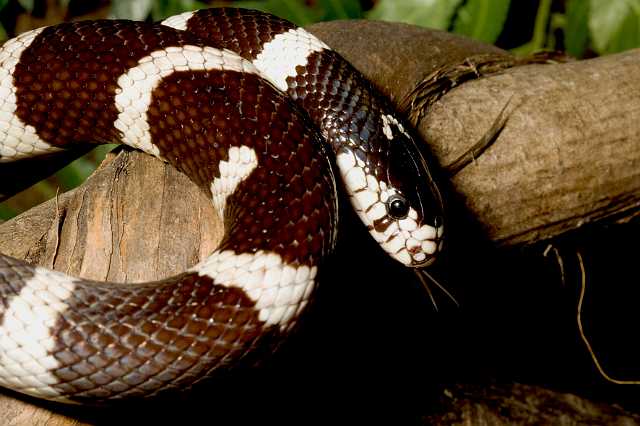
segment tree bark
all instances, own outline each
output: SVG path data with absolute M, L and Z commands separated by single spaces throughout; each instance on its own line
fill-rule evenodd
M 640 50 L 586 61 L 525 65 L 500 49 L 445 33 L 398 24 L 354 21 L 317 24 L 309 29 L 342 54 L 378 86 L 405 115 L 409 116 L 442 170 L 450 204 L 480 225 L 483 236 L 499 245 L 510 246 L 550 238 L 593 221 L 605 219 L 623 221 L 637 215 L 640 198 L 640 152 L 637 140 L 640 133 L 640 72 Z M 0 225 L 0 252 L 90 279 L 133 282 L 162 278 L 186 269 L 208 254 L 215 245 L 221 229 L 208 200 L 185 177 L 168 166 L 139 153 L 125 149 L 109 157 L 84 185 Z M 0 424 L 18 424 L 37 421 L 49 424 L 79 424 L 78 417 L 90 423 L 101 421 L 103 413 L 83 412 L 42 404 L 7 393 L 0 395 Z M 614 420 L 635 422 L 633 415 L 613 410 L 606 413 Z M 533 404 L 529 423 L 548 421 L 549 417 L 538 415 Z M 209 407 L 203 404 L 192 408 L 204 414 Z M 581 420 L 599 418 L 597 409 Z M 567 395 L 558 393 L 550 398 L 563 399 Z M 464 165 L 454 171 L 452 163 Z

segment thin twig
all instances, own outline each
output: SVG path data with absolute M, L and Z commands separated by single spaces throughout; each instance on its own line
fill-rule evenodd
M 56 214 L 55 221 L 54 226 L 55 224 L 55 238 L 54 251 L 51 260 L 50 268 L 53 269 L 55 264 L 59 248 L 60 240 L 60 231 L 59 233 L 61 214 L 59 204 L 59 193 L 60 189 L 58 186 L 56 189 L 55 200 Z
M 600 374 L 608 381 L 615 384 L 630 385 L 636 385 L 640 384 L 640 380 L 628 380 L 614 379 L 605 372 L 598 359 L 591 345 L 584 332 L 581 318 L 583 301 L 586 290 L 586 271 L 581 253 L 578 250 L 577 254 L 581 275 L 581 287 L 577 309 L 577 323 L 580 336 L 591 356 L 592 360 Z
M 543 253 L 543 257 L 547 257 L 550 251 L 553 251 L 558 264 L 561 280 L 561 286 L 566 288 L 566 275 L 564 263 L 562 256 L 557 248 L 553 244 L 549 244 L 545 249 Z

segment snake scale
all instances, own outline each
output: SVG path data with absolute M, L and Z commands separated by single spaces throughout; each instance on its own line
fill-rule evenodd
M 100 20 L 61 24 L 25 32 L 0 47 L 0 164 L 88 143 L 122 143 L 156 156 L 181 170 L 207 194 L 224 222 L 224 235 L 218 248 L 208 257 L 182 274 L 155 282 L 127 284 L 88 281 L 0 255 L 0 385 L 33 396 L 63 402 L 101 402 L 156 395 L 167 390 L 187 388 L 222 369 L 233 368 L 245 355 L 286 337 L 313 296 L 318 270 L 335 245 L 338 221 L 337 188 L 344 190 L 358 216 L 381 247 L 399 262 L 414 269 L 430 265 L 443 245 L 442 200 L 408 127 L 396 116 L 389 104 L 349 63 L 311 34 L 289 22 L 263 12 L 226 8 L 216 8 L 184 13 L 154 24 L 122 20 Z

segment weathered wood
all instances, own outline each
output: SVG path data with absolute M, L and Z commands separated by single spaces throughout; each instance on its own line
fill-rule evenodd
M 506 244 L 529 242 L 548 238 L 597 220 L 612 216 L 628 218 L 636 214 L 640 205 L 640 153 L 638 142 L 640 128 L 632 123 L 640 121 L 640 78 L 636 79 L 640 62 L 640 49 L 626 53 L 585 61 L 553 65 L 532 65 L 509 70 L 501 74 L 468 83 L 447 95 L 434 108 L 421 126 L 428 140 L 439 142 L 433 145 L 442 164 L 447 164 L 481 136 L 491 124 L 486 116 L 495 117 L 507 102 L 511 103 L 508 122 L 496 142 L 470 165 L 452 179 L 455 189 L 464 199 L 470 213 L 480 222 L 491 239 Z
M 463 85 L 446 94 L 417 125 L 441 165 L 446 166 L 481 138 L 510 99 L 509 120 L 494 144 L 451 180 L 453 204 L 460 199 L 469 216 L 475 217 L 488 237 L 504 245 L 534 241 L 612 214 L 633 215 L 637 210 L 640 179 L 637 173 L 640 153 L 634 141 L 640 131 L 638 106 L 640 50 L 590 61 L 515 68 Z M 85 278 L 116 281 L 139 281 L 165 277 L 193 265 L 215 246 L 217 223 L 208 200 L 179 172 L 142 154 L 125 151 L 109 160 L 81 187 L 44 204 L 0 226 L 0 251 Z M 487 54 L 511 60 L 509 55 L 497 49 L 454 36 L 403 25 L 355 21 L 314 25 L 311 29 L 335 47 L 381 87 L 391 93 L 393 103 L 401 104 L 420 82 L 441 66 L 464 63 L 466 57 Z M 0 395 L 0 423 L 9 424 L 59 422 L 49 424 L 77 424 L 76 417 L 92 423 L 102 420 L 101 411 L 88 414 L 67 408 L 62 416 L 59 406 L 34 406 L 9 393 Z M 191 408 L 214 419 L 207 403 Z
M 0 226 L 0 249 L 3 253 L 85 278 L 118 282 L 131 282 L 151 280 L 169 276 L 191 266 L 213 250 L 221 233 L 217 218 L 211 205 L 202 192 L 183 175 L 168 165 L 136 151 L 125 150 L 118 155 L 110 154 L 97 171 L 82 186 L 51 200 Z
M 444 389 L 442 397 L 444 412 L 423 417 L 422 422 L 426 425 L 455 425 L 478 426 L 484 425 L 503 426 L 518 424 L 551 424 L 559 426 L 571 426 L 579 424 L 632 426 L 640 423 L 640 416 L 628 413 L 617 406 L 598 404 L 585 400 L 569 393 L 551 391 L 540 387 L 517 384 L 493 384 L 484 386 L 464 385 L 450 386 Z
M 40 425 L 55 426 L 75 426 L 86 425 L 87 423 L 78 420 L 71 417 L 42 407 L 23 400 L 4 395 L 0 395 L 0 424 L 7 426 Z

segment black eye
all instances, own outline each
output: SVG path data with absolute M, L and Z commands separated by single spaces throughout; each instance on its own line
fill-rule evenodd
M 390 198 L 387 202 L 387 209 L 390 216 L 395 219 L 403 219 L 408 215 L 409 211 L 409 204 L 407 200 L 401 196 L 395 195 Z

